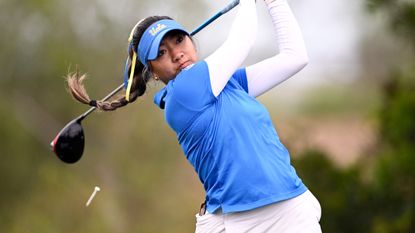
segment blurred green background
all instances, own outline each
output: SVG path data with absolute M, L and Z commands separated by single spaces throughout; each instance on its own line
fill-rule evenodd
M 110 113 L 96 112 L 83 121 L 86 137 L 84 156 L 77 164 L 69 165 L 61 163 L 50 150 L 49 143 L 64 125 L 88 108 L 73 101 L 66 91 L 63 76 L 77 67 L 91 78 L 86 81 L 91 97 L 98 98 L 104 96 L 121 83 L 123 66 L 126 55 L 126 40 L 131 28 L 139 19 L 152 14 L 171 15 L 189 29 L 195 28 L 229 1 L 189 1 L 75 0 L 0 0 L 0 155 L 0 232 L 14 233 L 129 232 L 194 232 L 195 215 L 204 197 L 203 189 L 193 170 L 184 157 L 174 135 L 163 119 L 163 114 L 152 102 L 153 93 L 162 86 L 155 83 L 150 84 L 150 91 L 134 104 Z M 323 209 L 321 224 L 324 232 L 370 232 L 377 233 L 400 232 L 415 232 L 415 4 L 414 0 L 312 1 L 292 0 L 290 3 L 303 31 L 310 57 L 310 64 L 301 73 L 260 98 L 269 109 L 280 136 L 291 152 L 293 164 L 306 184 L 320 201 Z M 235 12 L 231 12 L 214 23 L 195 37 L 198 48 L 203 57 L 219 45 L 224 39 Z M 261 1 L 258 43 L 246 63 L 251 63 L 275 53 L 269 20 Z M 84 206 L 95 186 L 102 188 L 88 208 Z

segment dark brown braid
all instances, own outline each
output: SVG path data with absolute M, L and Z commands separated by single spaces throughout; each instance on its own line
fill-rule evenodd
M 66 78 L 67 83 L 70 94 L 78 101 L 82 103 L 97 107 L 99 109 L 105 111 L 112 111 L 124 106 L 129 103 L 134 102 L 137 98 L 145 93 L 147 86 L 148 81 L 151 79 L 151 74 L 147 68 L 137 60 L 130 95 L 130 101 L 128 102 L 125 98 L 125 93 L 121 95 L 116 99 L 111 101 L 100 101 L 92 100 L 87 93 L 83 83 L 86 77 L 86 74 L 80 74 L 78 70 L 67 75 Z M 172 19 L 167 16 L 151 16 L 142 20 L 137 26 L 133 34 L 133 37 L 131 42 L 130 50 L 128 51 L 129 55 L 128 74 L 131 70 L 131 63 L 133 55 L 134 50 L 137 51 L 138 44 L 143 34 L 148 27 L 155 22 L 164 19 Z

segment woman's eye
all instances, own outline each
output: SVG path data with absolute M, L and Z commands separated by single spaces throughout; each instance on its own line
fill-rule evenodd
M 184 35 L 178 35 L 177 38 L 176 42 L 179 44 L 180 43 L 184 40 Z
M 162 56 L 167 52 L 164 50 L 159 50 L 158 55 L 158 57 Z

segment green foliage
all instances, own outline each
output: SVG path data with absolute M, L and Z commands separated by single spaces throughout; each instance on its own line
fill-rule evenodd
M 414 232 L 415 228 L 415 70 L 401 70 L 389 76 L 389 81 L 384 85 L 382 102 L 379 112 L 379 125 L 380 129 L 379 142 L 376 149 L 373 162 L 363 161 L 357 165 L 344 169 L 337 169 L 327 160 L 327 156 L 315 151 L 308 152 L 295 162 L 299 174 L 319 199 L 323 208 L 323 215 L 321 223 L 324 232 L 356 232 L 391 233 Z M 415 2 L 411 1 L 376 0 L 366 0 L 371 11 L 382 11 L 390 17 L 391 29 L 401 35 L 408 44 L 415 45 Z
M 366 0 L 367 5 L 369 9 L 373 12 L 377 11 L 381 11 L 385 12 L 389 18 L 390 28 L 394 31 L 399 33 L 400 37 L 410 43 L 415 50 L 415 2 L 410 0 L 400 0 L 402 1 L 394 0 Z
M 338 169 L 329 161 L 325 155 L 316 151 L 309 151 L 294 163 L 300 175 L 320 201 L 323 211 L 321 223 L 324 232 L 371 232 L 376 233 L 413 232 L 415 228 L 415 71 L 407 71 L 390 77 L 390 81 L 383 88 L 383 98 L 382 105 L 379 111 L 380 127 L 381 132 L 375 159 L 371 163 L 363 161 L 357 165 L 344 169 Z
M 415 175 L 414 162 L 415 164 L 414 148 L 406 147 L 387 151 L 377 163 L 376 166 L 375 175 L 376 179 L 374 183 L 375 204 L 374 207 L 378 212 L 375 219 L 378 225 L 380 219 L 388 220 L 388 224 L 382 222 L 382 226 L 389 230 L 386 232 L 411 232 L 411 230 L 415 229 L 415 204 Z M 374 228 L 379 227 L 375 225 Z
M 385 98 L 383 107 L 380 113 L 382 138 L 382 142 L 384 143 L 382 156 L 377 163 L 375 186 L 375 190 L 378 195 L 378 204 L 382 204 L 384 208 L 383 214 L 378 217 L 378 219 L 389 219 L 391 224 L 380 224 L 389 232 L 409 232 L 415 228 L 415 120 L 415 71 L 410 71 L 399 75 L 392 76 L 391 81 L 385 87 Z
M 373 211 L 370 207 L 370 189 L 362 181 L 360 175 L 360 171 L 355 167 L 344 170 L 338 168 L 328 159 L 327 155 L 317 151 L 310 151 L 303 154 L 300 159 L 297 159 L 294 163 L 298 173 L 305 183 L 319 200 L 322 208 L 322 214 L 321 225 L 324 232 L 338 233 L 355 232 L 369 232 L 370 228 L 370 220 L 373 215 Z
M 384 90 L 385 93 L 384 104 L 382 108 L 380 117 L 381 121 L 381 127 L 382 135 L 386 141 L 394 144 L 395 146 L 399 146 L 407 144 L 411 144 L 415 142 L 415 80 L 415 71 L 411 72 L 408 72 L 402 75 L 396 75 L 391 78 L 389 82 L 385 85 Z

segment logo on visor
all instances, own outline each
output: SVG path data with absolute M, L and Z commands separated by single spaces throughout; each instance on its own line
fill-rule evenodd
M 154 36 L 163 29 L 167 27 L 166 25 L 162 24 L 156 24 L 158 25 L 154 27 L 149 31 L 152 36 Z

